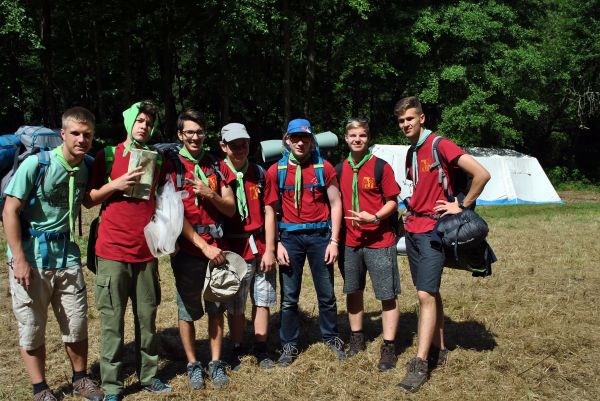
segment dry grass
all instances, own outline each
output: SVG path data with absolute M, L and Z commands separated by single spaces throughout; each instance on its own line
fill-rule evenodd
M 167 260 L 161 261 L 162 301 L 158 315 L 158 327 L 162 334 L 161 375 L 173 385 L 175 393 L 157 399 L 189 400 L 196 399 L 242 400 L 385 400 L 396 399 L 435 400 L 466 400 L 483 399 L 506 400 L 600 400 L 600 363 L 596 357 L 600 349 L 599 313 L 600 281 L 600 248 L 596 243 L 600 228 L 600 194 L 575 192 L 562 194 L 567 201 L 566 205 L 488 207 L 479 209 L 493 228 L 489 239 L 499 258 L 492 277 L 477 280 L 465 272 L 449 270 L 445 272 L 442 285 L 447 323 L 447 342 L 453 350 L 448 366 L 434 372 L 430 381 L 417 395 L 407 395 L 395 386 L 403 374 L 403 365 L 415 352 L 417 312 L 416 299 L 405 258 L 399 257 L 403 295 L 399 296 L 402 315 L 398 333 L 399 366 L 390 373 L 379 373 L 376 368 L 381 340 L 379 306 L 368 289 L 366 296 L 367 323 L 365 328 L 370 341 L 367 351 L 343 364 L 334 361 L 331 354 L 319 341 L 315 292 L 310 288 L 310 276 L 306 277 L 301 303 L 303 311 L 304 351 L 292 367 L 261 372 L 249 358 L 241 372 L 231 374 L 231 385 L 223 391 L 205 390 L 193 392 L 187 387 L 184 358 L 176 329 L 176 312 L 173 279 Z M 0 361 L 0 400 L 31 400 L 30 384 L 18 353 L 16 323 L 11 310 L 5 269 L 0 275 Z M 60 341 L 57 325 L 51 321 L 47 334 L 48 382 L 52 387 L 68 393 L 70 369 Z M 98 374 L 99 318 L 93 304 L 93 275 L 87 274 L 90 304 L 90 362 L 93 373 Z M 143 400 L 151 397 L 138 391 L 133 371 L 131 314 L 127 318 L 127 400 Z M 336 282 L 340 328 L 345 339 L 349 328 L 339 275 Z M 197 324 L 199 336 L 198 347 L 203 362 L 207 362 L 206 319 Z M 278 319 L 276 309 L 272 322 L 271 349 L 276 350 Z M 71 395 L 65 395 L 64 400 L 76 400 Z M 230 351 L 226 340 L 225 355 Z M 88 221 L 95 212 L 85 215 Z

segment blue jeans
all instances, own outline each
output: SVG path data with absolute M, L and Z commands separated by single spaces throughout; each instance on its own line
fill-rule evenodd
M 281 241 L 288 253 L 290 263 L 290 267 L 280 267 L 279 272 L 281 292 L 281 319 L 280 338 L 282 345 L 289 344 L 297 345 L 299 334 L 299 316 L 298 305 L 301 287 L 304 263 L 307 257 L 318 299 L 319 315 L 319 324 L 323 340 L 327 341 L 338 336 L 337 321 L 337 307 L 334 289 L 334 282 L 333 265 L 326 265 L 324 261 L 325 252 L 330 240 L 330 232 L 314 231 L 285 232 L 281 233 Z

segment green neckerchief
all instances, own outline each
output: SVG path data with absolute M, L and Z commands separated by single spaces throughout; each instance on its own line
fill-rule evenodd
M 240 171 L 237 171 L 231 162 L 227 157 L 224 161 L 229 167 L 236 175 L 236 179 L 237 183 L 236 193 L 237 207 L 242 221 L 245 220 L 249 213 L 248 210 L 247 198 L 246 197 L 243 178 L 245 173 L 246 173 L 249 165 L 247 160 L 245 164 Z
M 199 163 L 202 159 L 204 155 L 203 150 L 200 154 L 198 158 L 194 158 L 188 151 L 185 147 L 182 147 L 179 152 L 183 157 L 195 164 L 194 171 L 194 175 L 200 178 L 205 185 L 209 186 L 208 180 L 206 176 L 200 167 Z M 195 205 L 199 205 L 199 195 L 196 195 Z
M 417 151 L 422 145 L 428 137 L 432 132 L 426 128 L 420 136 L 418 141 L 416 145 L 414 145 L 414 150 L 412 156 L 412 165 L 413 185 L 416 185 L 418 181 L 418 174 L 419 176 L 418 170 Z
M 124 118 L 124 123 L 128 136 L 131 141 L 125 148 L 123 154 L 124 158 L 129 152 L 132 146 L 148 150 L 149 148 L 145 143 L 141 143 L 133 138 L 132 133 L 132 129 L 136 119 L 140 112 L 139 109 L 141 102 L 137 102 L 129 108 L 122 113 Z M 150 133 L 150 139 L 154 132 L 154 125 Z
M 62 166 L 67 170 L 69 177 L 69 192 L 68 196 L 69 210 L 69 225 L 70 237 L 71 241 L 74 241 L 75 222 L 74 209 L 74 204 L 75 176 L 80 169 L 79 165 L 75 166 L 71 166 L 67 161 L 64 156 L 62 150 L 62 144 L 53 149 L 57 159 Z
M 349 164 L 353 171 L 352 190 L 352 202 L 351 206 L 352 210 L 358 213 L 360 212 L 358 184 L 358 176 L 359 170 L 372 156 L 371 151 L 367 152 L 359 163 L 355 165 L 352 157 L 350 152 L 347 159 Z M 353 226 L 355 221 L 352 221 Z M 357 222 L 358 226 L 361 225 Z
M 299 209 L 301 204 L 302 186 L 302 175 L 301 162 L 296 158 L 294 154 L 290 151 L 289 155 L 289 159 L 296 164 L 295 182 L 294 187 L 294 204 L 296 209 Z

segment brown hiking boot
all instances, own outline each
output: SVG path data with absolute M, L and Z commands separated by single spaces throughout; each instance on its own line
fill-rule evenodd
M 427 360 L 428 360 L 429 369 L 432 370 L 438 367 L 442 367 L 446 365 L 449 355 L 450 351 L 446 348 L 440 349 L 434 346 L 433 345 L 430 349 Z
M 73 395 L 79 395 L 90 401 L 102 401 L 104 397 L 103 391 L 99 388 L 98 384 L 88 377 L 87 376 L 78 380 L 73 383 Z
M 417 357 L 413 357 L 407 364 L 407 372 L 405 376 L 398 386 L 408 391 L 413 393 L 418 391 L 421 386 L 428 380 L 429 376 L 429 370 L 427 361 Z
M 354 356 L 360 352 L 366 350 L 364 335 L 361 331 L 361 333 L 351 333 L 349 341 L 349 348 L 346 354 L 350 357 Z
M 395 345 L 393 344 L 386 345 L 384 342 L 381 346 L 380 351 L 381 354 L 379 362 L 378 367 L 380 371 L 386 371 L 395 368 L 396 364 L 397 358 L 395 354 Z
M 34 401 L 57 401 L 57 399 L 54 395 L 50 389 L 46 389 L 39 392 L 34 395 Z

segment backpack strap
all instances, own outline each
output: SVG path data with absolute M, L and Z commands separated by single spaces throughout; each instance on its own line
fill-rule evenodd
M 50 163 L 50 151 L 45 150 L 37 153 L 38 161 L 38 165 L 36 173 L 36 177 L 34 181 L 34 185 L 32 191 L 30 192 L 28 204 L 30 206 L 34 206 L 36 199 L 35 195 L 37 190 L 43 183 L 48 167 Z
M 341 177 L 343 169 L 343 165 L 344 161 L 342 161 L 335 165 L 336 176 L 338 181 L 338 185 L 341 181 Z
M 432 143 L 432 155 L 434 162 L 430 167 L 430 171 L 436 168 L 438 169 L 438 183 L 443 186 L 445 197 L 451 202 L 455 201 L 451 189 L 449 186 L 447 174 L 444 170 L 443 165 L 443 161 L 444 161 L 439 152 L 438 145 L 441 140 L 444 139 L 442 136 L 436 136 Z
M 264 191 L 266 180 L 266 175 L 265 171 L 260 165 L 253 163 L 252 164 L 255 169 L 256 174 L 258 178 L 258 185 L 259 199 L 261 203 L 261 207 L 264 207 Z
M 382 159 L 375 156 L 373 156 L 377 159 L 375 161 L 374 172 L 374 176 L 376 184 L 383 193 L 382 183 L 384 168 L 386 164 L 386 161 Z

